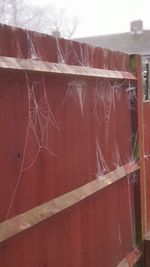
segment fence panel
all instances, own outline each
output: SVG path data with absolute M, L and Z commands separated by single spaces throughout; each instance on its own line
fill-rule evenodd
M 0 178 L 0 194 L 1 198 L 0 213 L 0 251 L 1 265 L 9 267 L 43 266 L 94 267 L 103 266 L 108 267 L 116 266 L 136 245 L 136 228 L 135 219 L 137 215 L 134 208 L 135 190 L 139 177 L 139 168 L 136 162 L 136 156 L 137 126 L 133 125 L 133 115 L 136 109 L 136 77 L 130 72 L 130 59 L 128 55 L 99 48 L 94 48 L 88 45 L 22 30 L 0 25 L 0 104 L 1 108 L 0 121 L 1 128 L 0 137 L 0 145 L 1 149 L 0 160 L 1 171 Z

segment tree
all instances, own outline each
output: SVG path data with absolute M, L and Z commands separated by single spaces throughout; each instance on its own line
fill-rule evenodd
M 75 31 L 77 27 L 78 23 L 78 19 L 75 17 L 71 19 L 68 18 L 66 14 L 66 10 L 65 9 L 57 10 L 51 5 L 46 6 L 42 7 L 36 6 L 32 6 L 28 4 L 26 4 L 25 0 L 19 1 L 21 0 L 0 0 L 0 22 L 6 24 L 27 29 L 32 30 L 38 31 L 46 33 L 51 34 L 54 32 L 60 32 L 60 35 L 64 37 L 71 38 Z
M 44 8 L 43 13 L 45 17 L 45 21 L 43 26 L 42 24 L 42 28 L 43 30 L 45 26 L 46 27 L 45 30 L 46 33 L 51 33 L 57 31 L 55 32 L 60 32 L 61 35 L 68 38 L 71 38 L 75 32 L 77 28 L 79 22 L 77 17 L 74 17 L 69 19 L 67 15 L 66 16 L 66 11 L 65 9 L 57 10 L 53 7 L 47 6 L 48 7 Z

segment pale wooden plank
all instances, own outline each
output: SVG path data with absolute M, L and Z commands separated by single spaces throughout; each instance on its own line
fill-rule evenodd
M 24 59 L 9 57 L 0 57 L 0 69 L 3 70 L 13 70 L 17 71 L 36 72 L 50 73 L 52 74 L 63 75 L 80 76 L 89 77 L 102 78 L 128 80 L 136 80 L 136 78 L 132 73 L 128 72 L 109 70 L 92 68 L 90 67 L 77 66 L 64 64 L 54 63 L 42 61 L 28 59 Z
M 116 267 L 132 267 L 136 266 L 136 265 L 139 261 L 142 255 L 142 251 L 138 249 L 140 248 L 136 247 L 135 246 L 134 250 L 130 251 L 126 256 L 127 257 L 123 259 Z
M 138 165 L 134 163 L 128 163 L 127 165 L 121 166 L 105 175 L 82 186 L 56 198 L 38 206 L 23 213 L 13 218 L 7 220 L 0 224 L 0 243 L 15 235 L 53 216 L 58 213 L 59 213 L 68 208 L 83 200 L 97 192 L 105 188 L 128 175 L 129 174 L 139 169 Z
M 150 241 L 150 231 L 148 232 L 144 235 L 144 240 L 149 241 Z

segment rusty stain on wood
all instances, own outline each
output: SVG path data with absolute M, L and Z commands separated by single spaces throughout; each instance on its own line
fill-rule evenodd
M 129 174 L 139 169 L 139 167 L 135 162 L 131 162 L 114 170 L 103 176 L 98 178 L 98 179 L 84 185 L 67 193 L 47 202 L 36 207 L 12 218 L 7 220 L 0 224 L 0 243 L 15 235 L 37 224 L 70 207 L 90 196 L 99 191 L 103 189 L 124 177 Z
M 119 79 L 132 80 L 136 80 L 136 78 L 132 73 L 124 71 L 119 71 L 100 69 L 80 66 L 70 65 L 59 63 L 54 63 L 43 61 L 34 60 L 28 59 L 24 59 L 9 57 L 0 57 L 0 69 L 3 70 L 13 70 L 20 71 L 39 72 L 48 73 L 60 75 L 61 74 L 66 75 L 77 76 L 81 76 L 99 78 Z

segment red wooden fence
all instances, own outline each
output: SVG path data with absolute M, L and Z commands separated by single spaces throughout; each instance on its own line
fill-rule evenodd
M 139 197 L 139 168 L 135 161 L 135 152 L 137 131 L 136 118 L 136 78 L 130 68 L 131 59 L 128 55 L 99 48 L 94 48 L 87 45 L 13 28 L 0 25 L 0 128 L 0 201 L 0 266 L 5 267 L 61 267 L 99 267 L 115 267 L 125 258 L 127 254 L 133 251 L 138 243 L 136 234 L 140 223 L 137 219 L 141 209 L 134 204 Z

